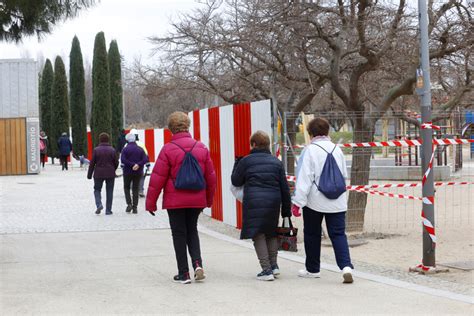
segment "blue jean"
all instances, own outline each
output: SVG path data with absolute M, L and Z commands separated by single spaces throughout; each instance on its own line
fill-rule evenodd
M 100 178 L 94 178 L 94 194 L 96 206 L 98 208 L 102 206 L 101 193 L 104 181 L 106 184 L 106 213 L 110 213 L 112 208 L 114 186 L 115 178 L 106 178 L 108 179 Z
M 341 270 L 345 267 L 349 267 L 354 268 L 351 262 L 347 238 L 345 232 L 345 218 L 346 212 L 332 213 L 321 213 L 304 206 L 303 210 L 304 230 L 304 243 L 306 254 L 306 261 L 305 263 L 307 271 L 311 273 L 315 273 L 320 272 L 321 235 L 321 226 L 323 218 L 325 217 L 328 234 L 331 240 L 335 254 L 337 265 Z

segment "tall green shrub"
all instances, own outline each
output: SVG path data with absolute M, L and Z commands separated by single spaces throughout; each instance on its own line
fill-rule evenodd
M 108 55 L 110 78 L 111 110 L 112 108 L 112 141 L 114 146 L 117 147 L 117 142 L 120 132 L 123 127 L 123 93 L 121 75 L 121 58 L 116 40 L 112 40 L 109 47 Z
M 94 147 L 98 144 L 98 137 L 100 133 L 105 132 L 111 135 L 111 119 L 112 113 L 111 109 L 110 86 L 110 81 L 108 59 L 104 32 L 99 32 L 95 37 L 93 61 L 92 77 L 93 99 L 91 115 L 91 122 L 90 122 Z
M 71 114 L 71 118 L 72 136 L 74 144 L 74 148 L 75 154 L 87 156 L 88 147 L 87 146 L 87 136 L 86 113 L 85 82 L 83 61 L 80 43 L 76 35 L 73 39 L 70 53 L 69 82 L 70 86 L 69 95 Z
M 44 66 L 41 77 L 40 86 L 40 94 L 39 98 L 40 104 L 40 127 L 46 134 L 50 141 L 52 136 L 52 128 L 51 124 L 52 114 L 52 89 L 53 85 L 54 75 L 53 69 L 51 61 L 47 59 Z M 51 145 L 48 148 L 48 155 L 53 157 L 53 149 Z
M 67 80 L 64 63 L 61 57 L 57 56 L 55 60 L 54 71 L 54 77 L 52 91 L 52 120 L 51 127 L 50 146 L 53 152 L 53 156 L 57 157 L 58 155 L 57 141 L 63 132 L 69 133 L 69 114 L 68 95 Z

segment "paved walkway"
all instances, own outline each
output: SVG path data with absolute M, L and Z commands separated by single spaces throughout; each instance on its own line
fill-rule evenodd
M 177 270 L 165 212 L 154 218 L 143 212 L 135 216 L 124 213 L 124 207 L 121 178 L 117 184 L 116 207 L 114 216 L 97 216 L 93 214 L 91 182 L 86 180 L 84 172 L 78 170 L 63 174 L 57 170 L 37 176 L 0 178 L 0 220 L 1 224 L 0 247 L 0 311 L 1 315 L 50 313 L 59 314 L 178 314 L 367 314 L 372 313 L 403 314 L 473 314 L 474 305 L 454 299 L 427 294 L 401 287 L 389 280 L 371 279 L 370 275 L 361 274 L 352 285 L 342 284 L 341 274 L 323 269 L 321 279 L 301 279 L 295 275 L 303 266 L 298 260 L 280 258 L 282 277 L 272 283 L 254 280 L 259 264 L 249 244 L 222 237 L 212 232 L 201 234 L 201 240 L 205 267 L 208 277 L 203 284 L 180 285 L 172 283 L 171 278 Z
M 150 220 L 150 215 L 144 212 L 144 199 L 140 199 L 140 214 L 132 215 L 124 213 L 126 206 L 123 188 L 123 178 L 116 178 L 114 190 L 113 216 L 97 216 L 93 213 L 96 209 L 93 194 L 93 180 L 86 179 L 87 171 L 76 168 L 63 173 L 58 165 L 52 166 L 47 164 L 46 171 L 38 175 L 7 177 L 0 177 L 0 200 L 2 207 L 0 214 L 0 233 L 60 232 L 102 231 L 167 228 L 169 227 L 167 217 L 158 217 L 154 220 Z M 103 202 L 105 206 L 105 188 L 103 188 Z

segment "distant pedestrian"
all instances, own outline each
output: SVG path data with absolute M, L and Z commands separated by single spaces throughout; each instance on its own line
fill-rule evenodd
M 45 168 L 45 164 L 47 161 L 47 152 L 49 143 L 48 138 L 45 132 L 41 130 L 40 135 L 40 162 L 42 166 L 43 170 Z
M 127 143 L 126 138 L 126 134 L 124 129 L 123 128 L 120 132 L 120 134 L 118 137 L 117 142 L 117 146 L 116 150 L 118 154 L 122 154 L 121 153 L 123 149 Z
M 300 159 L 298 171 L 292 210 L 294 216 L 301 216 L 300 208 L 303 208 L 304 231 L 304 243 L 306 255 L 305 269 L 299 271 L 299 276 L 309 278 L 320 278 L 321 223 L 324 217 L 335 254 L 337 264 L 342 271 L 344 283 L 353 283 L 352 266 L 347 239 L 345 232 L 345 219 L 347 208 L 347 202 L 344 178 L 347 178 L 347 169 L 345 160 L 342 150 L 332 142 L 329 136 L 329 124 L 325 119 L 315 118 L 308 123 L 307 131 L 312 138 L 311 143 L 304 150 Z M 342 185 L 342 189 L 338 191 L 333 189 Z M 323 181 L 331 185 L 323 185 Z M 329 194 L 328 187 L 332 190 Z
M 232 184 L 237 187 L 244 186 L 243 201 L 243 215 L 240 239 L 252 239 L 262 270 L 257 276 L 257 280 L 271 281 L 280 273 L 277 261 L 278 248 L 277 229 L 281 210 L 281 217 L 291 217 L 291 197 L 283 165 L 280 161 L 270 153 L 270 137 L 262 131 L 258 131 L 250 137 L 251 149 L 250 154 L 237 162 L 231 176 Z
M 94 194 L 96 206 L 97 208 L 95 213 L 100 214 L 103 209 L 103 206 L 101 196 L 101 192 L 104 181 L 106 184 L 106 215 L 111 215 L 112 211 L 113 193 L 115 177 L 115 172 L 118 167 L 118 162 L 115 150 L 109 142 L 111 137 L 106 133 L 101 133 L 99 136 L 99 145 L 93 150 L 92 159 L 89 166 L 87 178 L 91 180 L 94 175 Z
M 60 162 L 62 167 L 62 170 L 68 170 L 68 157 L 69 157 L 72 150 L 72 144 L 66 132 L 63 132 L 61 136 L 58 140 L 58 145 Z
M 121 156 L 121 161 L 123 165 L 124 188 L 127 206 L 126 211 L 128 214 L 131 210 L 133 214 L 137 214 L 138 198 L 140 181 L 143 173 L 144 164 L 148 163 L 148 158 L 143 149 L 137 145 L 135 135 L 129 133 L 126 137 L 128 144 L 122 151 Z M 133 203 L 130 194 L 130 187 L 132 186 Z
M 146 171 L 148 171 L 150 167 L 150 165 L 148 162 L 143 170 L 142 168 L 142 174 L 140 179 L 139 190 L 139 196 L 141 197 L 145 197 L 144 186 L 145 179 L 146 175 Z M 134 129 L 132 129 L 129 134 L 131 134 L 135 135 L 135 141 L 136 145 L 143 149 L 149 160 L 148 152 L 146 147 L 144 143 L 140 141 L 139 136 L 138 130 Z
M 194 140 L 189 132 L 190 120 L 186 113 L 180 112 L 175 112 L 168 117 L 168 127 L 173 134 L 171 142 L 165 145 L 160 152 L 152 173 L 146 199 L 146 210 L 153 215 L 157 208 L 156 204 L 160 194 L 163 190 L 163 209 L 167 209 L 171 228 L 178 269 L 178 274 L 172 279 L 176 282 L 186 284 L 191 282 L 189 271 L 187 255 L 187 249 L 191 257 L 195 280 L 199 281 L 205 278 L 202 262 L 199 237 L 197 229 L 197 223 L 199 215 L 205 207 L 211 207 L 216 187 L 216 175 L 209 151 L 201 142 Z M 185 187 L 184 182 L 188 185 L 195 184 L 194 189 L 179 189 L 175 186 Z M 183 170 L 189 172 L 183 174 Z

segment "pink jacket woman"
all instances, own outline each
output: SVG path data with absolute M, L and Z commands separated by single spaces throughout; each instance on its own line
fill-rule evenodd
M 207 186 L 206 190 L 199 191 L 183 190 L 177 190 L 173 185 L 185 155 L 184 151 L 174 143 L 182 147 L 188 152 L 196 142 L 191 136 L 189 132 L 180 132 L 173 135 L 171 142 L 165 145 L 162 149 L 159 155 L 152 172 L 146 200 L 146 210 L 151 211 L 157 211 L 156 203 L 162 190 L 163 190 L 163 209 L 200 208 L 211 207 L 216 187 L 216 177 L 213 165 L 208 149 L 199 141 L 192 151 L 192 155 L 196 158 L 203 172 Z
M 155 164 L 151 177 L 146 200 L 146 210 L 153 215 L 157 208 L 156 204 L 160 194 L 163 190 L 163 209 L 167 210 L 177 262 L 178 274 L 173 277 L 173 281 L 184 284 L 191 283 L 189 271 L 187 253 L 189 252 L 192 262 L 195 281 L 202 281 L 205 277 L 202 262 L 199 237 L 197 226 L 198 218 L 204 208 L 212 206 L 216 183 L 216 174 L 207 148 L 200 142 L 193 139 L 189 132 L 190 120 L 186 113 L 176 112 L 170 115 L 168 119 L 168 127 L 173 135 L 171 142 L 165 145 L 162 149 Z M 174 184 L 178 173 L 185 157 L 185 152 L 190 152 L 198 162 L 206 183 L 206 188 L 198 191 L 176 189 Z

